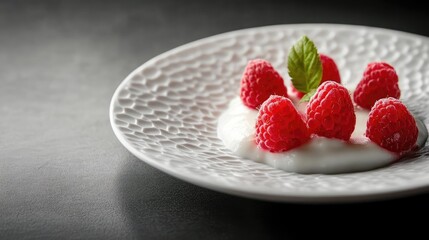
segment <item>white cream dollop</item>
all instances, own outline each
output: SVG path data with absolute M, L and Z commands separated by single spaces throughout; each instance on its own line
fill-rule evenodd
M 225 146 L 239 156 L 251 160 L 267 164 L 275 168 L 281 169 L 289 172 L 306 173 L 319 173 L 328 174 L 370 170 L 376 168 L 386 165 L 395 161 L 398 157 L 397 155 L 384 149 L 367 139 L 364 135 L 369 112 L 364 110 L 356 110 L 356 126 L 351 138 L 351 144 L 340 140 L 314 136 L 310 142 L 298 148 L 286 152 L 278 153 L 273 153 L 258 148 L 254 140 L 255 134 L 255 125 L 258 112 L 243 105 L 239 97 L 231 101 L 227 109 L 220 117 L 218 123 L 218 137 L 224 142 Z M 424 126 L 418 122 L 419 132 L 419 136 L 418 145 L 425 143 L 427 136 L 427 131 Z M 302 110 L 302 105 L 297 108 Z

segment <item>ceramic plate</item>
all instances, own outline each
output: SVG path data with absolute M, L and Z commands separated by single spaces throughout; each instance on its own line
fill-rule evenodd
M 367 63 L 380 60 L 389 61 L 396 69 L 400 78 L 401 98 L 427 126 L 429 113 L 429 41 L 427 37 L 389 30 L 359 26 L 320 24 L 299 24 L 262 27 L 235 31 L 195 41 L 162 54 L 145 63 L 130 74 L 119 86 L 113 96 L 110 108 L 110 118 L 113 130 L 122 144 L 138 158 L 162 171 L 185 181 L 220 192 L 259 199 L 289 202 L 339 202 L 381 199 L 408 195 L 429 189 L 429 159 L 425 154 L 385 167 L 371 171 L 336 175 L 311 174 L 307 175 L 284 172 L 265 165 L 237 157 L 225 148 L 217 136 L 217 119 L 231 99 L 237 96 L 242 72 L 248 60 L 261 57 L 272 62 L 289 84 L 285 60 L 292 44 L 305 34 L 315 41 L 321 53 L 328 54 L 336 60 L 342 77 L 343 84 L 351 88 L 356 86 Z

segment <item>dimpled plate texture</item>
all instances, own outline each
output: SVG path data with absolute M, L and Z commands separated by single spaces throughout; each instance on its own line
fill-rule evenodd
M 199 40 L 172 50 L 156 57 L 145 63 L 130 74 L 119 86 L 111 101 L 110 118 L 113 129 L 120 142 L 138 158 L 160 170 L 186 181 L 207 188 L 235 195 L 267 200 L 290 202 L 340 202 L 369 200 L 401 196 L 429 189 L 429 160 L 426 153 L 426 147 L 417 155 L 395 164 L 371 171 L 336 175 L 323 175 L 319 174 L 305 175 L 285 172 L 266 165 L 237 157 L 229 151 L 217 137 L 217 119 L 233 97 L 237 96 L 242 72 L 248 60 L 258 58 L 268 59 L 290 85 L 285 62 L 290 47 L 304 34 L 314 40 L 320 52 L 330 55 L 336 60 L 345 86 L 355 88 L 367 63 L 380 60 L 389 61 L 396 69 L 400 78 L 401 98 L 427 126 L 429 111 L 429 42 L 428 38 L 401 32 L 360 26 L 321 24 L 297 24 L 272 26 L 240 30 Z

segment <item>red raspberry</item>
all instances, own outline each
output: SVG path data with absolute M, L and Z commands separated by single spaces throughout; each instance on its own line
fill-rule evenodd
M 339 72 L 339 71 L 335 62 L 332 58 L 328 56 L 323 54 L 319 54 L 321 62 L 322 62 L 322 70 L 323 70 L 322 74 L 322 78 L 320 84 L 321 84 L 326 81 L 330 80 L 339 83 L 341 83 L 341 78 Z M 302 98 L 305 94 L 301 92 L 299 92 L 292 84 L 291 89 L 293 93 L 295 93 L 298 98 Z
M 378 100 L 372 108 L 369 114 L 369 118 L 367 122 L 366 136 L 381 147 L 393 152 L 400 154 L 410 150 L 415 146 L 417 139 L 418 131 L 415 120 L 404 104 L 394 98 L 391 97 Z
M 311 132 L 320 136 L 331 138 L 336 138 L 347 141 L 353 132 L 355 127 L 356 119 L 354 108 L 351 98 L 347 89 L 338 83 L 331 81 L 327 81 L 321 84 L 307 106 L 307 125 L 310 131 Z
M 341 78 L 339 72 L 339 71 L 335 62 L 332 58 L 326 55 L 322 54 L 320 54 L 320 59 L 322 63 L 323 74 L 322 76 L 321 83 L 325 82 L 326 81 L 333 81 L 339 83 L 341 83 Z
M 254 109 L 258 109 L 262 103 L 266 100 L 272 95 L 278 95 L 287 97 L 287 90 L 282 77 L 280 75 L 272 66 L 268 61 L 259 59 L 249 61 L 246 67 L 241 80 L 241 85 L 240 96 L 244 104 L 249 107 Z
M 370 110 L 376 101 L 382 98 L 393 97 L 399 99 L 400 95 L 400 90 L 398 84 L 398 76 L 392 66 L 386 63 L 382 62 L 373 62 L 368 65 L 364 72 L 363 77 L 357 86 L 353 96 L 356 104 L 365 109 Z
M 393 66 L 390 65 L 390 64 L 383 62 L 371 62 L 373 63 L 369 63 L 364 71 L 363 75 L 365 76 L 378 69 L 381 69 L 386 68 L 394 70 Z
M 310 140 L 310 135 L 304 121 L 301 116 L 295 108 L 291 100 L 285 97 L 273 95 L 262 104 L 256 122 L 256 142 L 259 147 L 270 152 L 278 152 L 287 151 L 300 146 L 306 143 Z
M 304 93 L 299 91 L 295 88 L 293 84 L 291 84 L 291 91 L 294 95 L 295 94 L 296 97 L 300 99 L 306 94 Z

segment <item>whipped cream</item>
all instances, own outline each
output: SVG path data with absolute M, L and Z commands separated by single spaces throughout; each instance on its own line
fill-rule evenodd
M 350 142 L 345 142 L 340 140 L 314 136 L 310 142 L 298 148 L 286 152 L 278 153 L 273 153 L 258 148 L 255 142 L 255 125 L 258 112 L 245 106 L 239 97 L 235 97 L 230 103 L 227 109 L 220 117 L 218 123 L 218 136 L 224 143 L 226 147 L 242 158 L 250 159 L 254 161 L 267 164 L 275 168 L 281 169 L 289 172 L 306 173 L 319 173 L 330 174 L 369 170 L 383 166 L 393 162 L 398 159 L 397 155 L 382 148 L 377 145 L 364 136 L 369 112 L 365 110 L 356 109 L 356 125 Z M 417 120 L 417 124 L 419 131 L 417 143 L 421 148 L 427 140 L 427 130 L 424 124 Z M 297 107 L 302 112 L 305 108 L 305 104 L 298 104 Z

